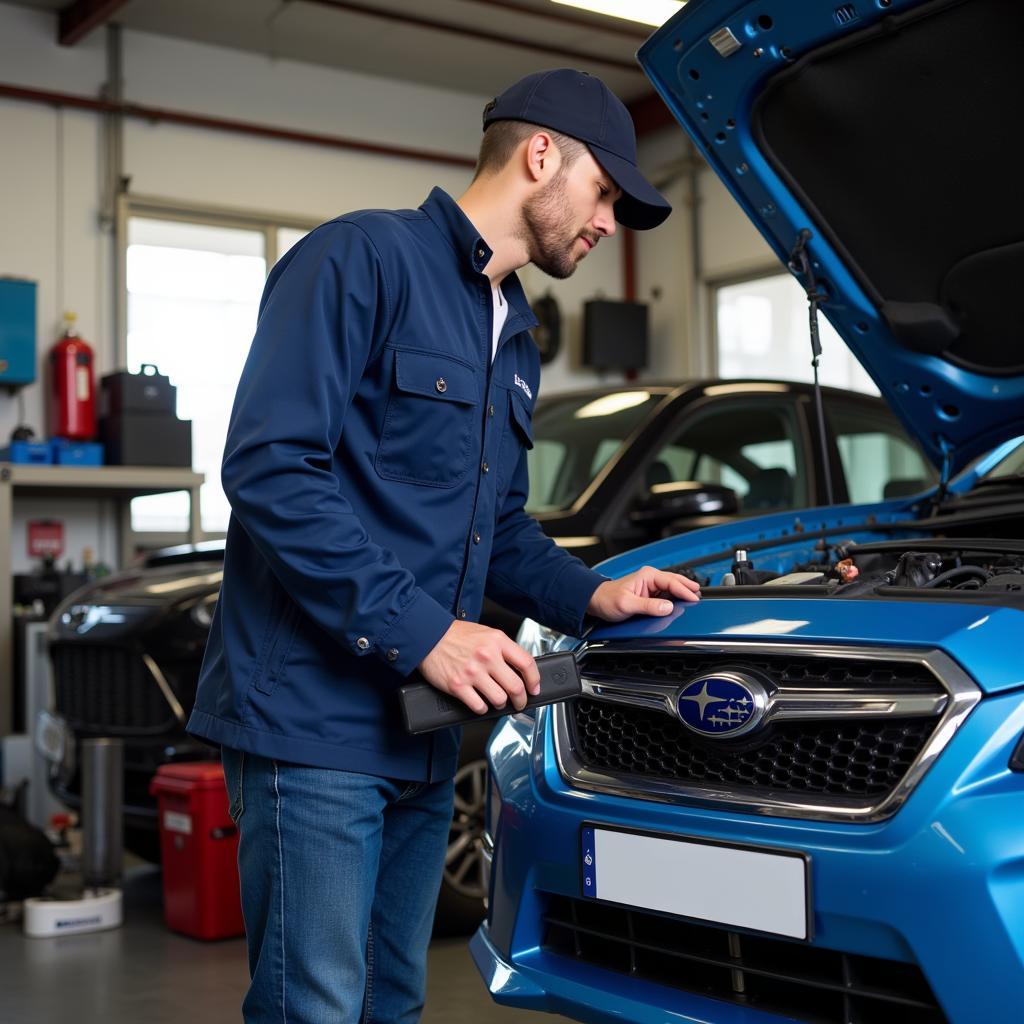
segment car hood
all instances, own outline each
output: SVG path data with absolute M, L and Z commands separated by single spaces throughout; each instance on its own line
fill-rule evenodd
M 223 572 L 223 564 L 219 562 L 193 562 L 186 565 L 172 565 L 153 568 L 134 568 L 106 577 L 78 591 L 69 599 L 76 604 L 114 606 L 139 603 L 165 606 L 191 600 L 219 590 Z
M 1013 145 L 1012 99 L 1021 95 L 1020 39 L 1024 38 L 1024 6 L 1007 0 L 861 0 L 853 4 L 816 0 L 788 4 L 742 3 L 737 0 L 691 0 L 641 47 L 637 58 L 666 104 L 782 261 L 788 265 L 802 232 L 809 232 L 806 249 L 825 313 L 935 464 L 955 473 L 977 455 L 1024 431 L 1024 354 L 1016 312 L 1017 289 L 1024 273 L 1024 217 Z M 811 280 L 798 259 L 790 269 L 806 288 Z

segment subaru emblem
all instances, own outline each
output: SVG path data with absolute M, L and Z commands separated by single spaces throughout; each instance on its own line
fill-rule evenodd
M 740 672 L 725 671 L 702 675 L 685 685 L 679 692 L 676 703 L 679 718 L 685 727 L 702 736 L 736 737 L 752 730 L 763 717 L 768 703 L 768 694 L 764 685 L 752 676 Z

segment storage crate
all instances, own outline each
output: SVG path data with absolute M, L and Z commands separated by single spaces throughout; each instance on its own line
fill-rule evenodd
M 12 441 L 9 446 L 0 449 L 0 461 L 22 464 L 29 464 L 44 465 L 53 463 L 52 449 L 49 442 L 25 441 Z

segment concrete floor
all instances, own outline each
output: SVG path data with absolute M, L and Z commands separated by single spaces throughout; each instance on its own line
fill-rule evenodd
M 239 1008 L 248 982 L 244 941 L 200 942 L 169 932 L 162 923 L 160 871 L 148 866 L 131 869 L 125 883 L 125 926 L 111 931 L 48 939 L 30 939 L 23 936 L 20 923 L 0 924 L 0 1022 L 6 1024 L 208 1024 L 241 1020 Z M 430 950 L 428 996 L 421 1024 L 568 1024 L 566 1018 L 499 1007 L 491 1001 L 470 958 L 465 939 L 436 940 Z

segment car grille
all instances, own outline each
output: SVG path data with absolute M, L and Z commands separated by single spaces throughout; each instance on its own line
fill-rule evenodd
M 161 732 L 177 727 L 177 720 L 157 682 L 138 653 L 126 648 L 84 643 L 66 644 L 54 643 L 50 648 L 54 674 L 56 710 L 75 730 L 119 735 Z
M 894 811 L 981 694 L 957 666 L 938 652 L 892 651 L 877 656 L 855 648 L 785 650 L 781 645 L 730 645 L 704 651 L 701 645 L 682 642 L 650 650 L 617 650 L 610 644 L 583 651 L 580 661 L 585 695 L 555 710 L 559 760 L 565 776 L 578 787 L 666 799 L 695 798 L 741 805 L 766 813 L 852 820 L 874 820 Z M 747 734 L 732 738 L 698 735 L 669 712 L 680 688 L 699 677 L 732 670 L 761 678 L 780 714 Z M 782 717 L 786 701 L 805 700 L 795 717 Z
M 844 724 L 823 722 L 778 724 L 762 742 L 743 750 L 726 741 L 704 742 L 666 715 L 643 709 L 583 699 L 576 701 L 574 720 L 576 749 L 586 767 L 704 783 L 724 784 L 734 788 L 762 788 L 785 792 L 814 793 L 833 796 L 887 795 L 906 773 L 937 724 L 935 720 L 864 719 Z
M 814 1024 L 941 1024 L 947 1020 L 917 965 L 840 952 L 779 939 L 741 934 L 717 927 L 694 924 L 640 911 L 613 907 L 583 899 L 551 895 L 545 915 L 544 950 L 661 985 Z

